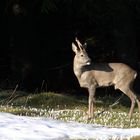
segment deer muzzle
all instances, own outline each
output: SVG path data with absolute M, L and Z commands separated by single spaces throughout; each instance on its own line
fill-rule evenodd
M 90 59 L 85 63 L 88 65 L 92 64 L 91 63 L 91 60 Z

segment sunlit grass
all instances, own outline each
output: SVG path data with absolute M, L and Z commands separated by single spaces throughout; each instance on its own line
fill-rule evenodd
M 2 112 L 9 112 L 17 115 L 34 116 L 41 116 L 60 120 L 67 121 L 74 121 L 78 122 L 95 124 L 99 124 L 110 127 L 127 128 L 140 127 L 140 124 L 138 123 L 139 119 L 139 115 L 136 108 L 132 118 L 133 119 L 129 120 L 128 115 L 128 107 L 120 105 L 120 104 L 115 106 L 117 107 L 109 108 L 108 103 L 110 99 L 110 104 L 112 103 L 112 99 L 107 98 L 105 103 L 104 99 L 98 99 L 95 110 L 95 114 L 94 119 L 88 120 L 87 119 L 87 110 L 88 103 L 87 105 L 87 100 L 80 99 L 80 100 L 75 97 L 69 95 L 65 95 L 53 93 L 49 92 L 51 93 L 31 94 L 27 95 L 25 94 L 21 96 L 18 92 L 18 96 L 14 98 L 11 102 L 7 101 L 9 100 L 9 96 L 8 94 L 4 96 L 5 95 L 0 94 L 1 103 L 0 110 Z

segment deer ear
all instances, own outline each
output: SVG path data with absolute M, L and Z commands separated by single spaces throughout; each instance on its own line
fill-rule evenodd
M 73 42 L 72 44 L 72 49 L 76 54 L 78 52 L 78 48 Z

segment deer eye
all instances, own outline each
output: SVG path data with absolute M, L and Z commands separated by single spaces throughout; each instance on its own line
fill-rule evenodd
M 83 57 L 83 54 L 81 54 L 81 57 Z

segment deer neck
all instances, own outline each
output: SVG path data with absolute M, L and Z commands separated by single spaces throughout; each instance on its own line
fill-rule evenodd
M 81 76 L 83 73 L 83 68 L 84 66 L 76 63 L 75 61 L 74 63 L 73 70 L 74 68 L 74 73 L 78 79 L 79 81 L 81 77 Z

